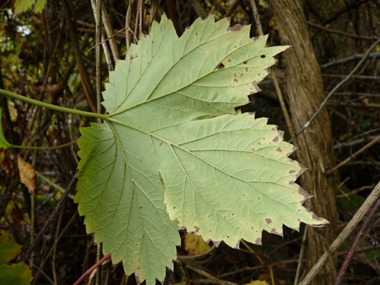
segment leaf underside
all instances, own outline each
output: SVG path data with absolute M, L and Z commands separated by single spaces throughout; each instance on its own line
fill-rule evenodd
M 213 17 L 197 21 L 178 38 L 171 21 L 163 16 L 160 23 L 154 23 L 150 34 L 131 47 L 126 60 L 119 60 L 106 85 L 103 104 L 109 114 L 107 122 L 80 129 L 82 136 L 78 141 L 80 159 L 76 200 L 80 214 L 84 216 L 88 233 L 95 233 L 95 242 L 102 242 L 105 254 L 112 253 L 113 263 L 122 261 L 127 275 L 134 273 L 139 281 L 147 280 L 148 285 L 155 284 L 155 278 L 163 282 L 166 267 L 173 269 L 172 260 L 176 258 L 176 245 L 180 244 L 178 229 L 182 227 L 216 243 L 223 241 L 236 248 L 241 238 L 260 245 L 262 230 L 282 235 L 282 224 L 297 230 L 301 221 L 314 226 L 328 223 L 302 207 L 302 202 L 311 197 L 294 182 L 304 169 L 299 163 L 288 158 L 294 147 L 282 140 L 282 133 L 278 131 L 276 126 L 267 125 L 267 119 L 257 119 L 251 114 L 236 113 L 234 108 L 249 103 L 247 95 L 260 91 L 257 85 L 268 73 L 267 68 L 275 63 L 274 56 L 288 47 L 265 47 L 267 37 L 249 38 L 250 27 L 237 26 L 230 28 L 227 19 L 215 22 Z

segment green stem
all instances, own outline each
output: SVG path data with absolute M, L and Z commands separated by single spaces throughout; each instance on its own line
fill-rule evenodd
M 24 149 L 41 150 L 52 150 L 66 147 L 74 144 L 78 142 L 76 141 L 74 141 L 69 143 L 57 146 L 51 147 L 44 147 L 26 146 L 13 145 L 11 144 L 10 143 L 9 148 L 17 148 Z
M 108 121 L 108 116 L 106 115 L 89 112 L 77 110 L 69 108 L 62 107 L 54 105 L 36 100 L 11 92 L 1 89 L 0 90 L 0 95 L 1 95 L 22 101 L 31 104 L 41 107 L 61 112 L 64 112 L 82 116 L 91 117 L 102 119 Z

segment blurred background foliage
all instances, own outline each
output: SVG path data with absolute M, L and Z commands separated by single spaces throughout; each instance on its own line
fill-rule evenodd
M 0 88 L 50 103 L 91 112 L 90 102 L 95 88 L 95 32 L 95 22 L 91 1 L 63 0 L 33 1 L 5 0 L 0 3 Z M 67 147 L 49 151 L 13 150 L 1 151 L 0 188 L 0 228 L 9 229 L 13 240 L 27 248 L 51 212 L 75 172 L 78 162 L 76 141 L 79 136 L 79 127 L 88 125 L 91 120 L 52 111 L 2 97 L 0 102 L 3 112 L 2 125 L 6 138 L 13 144 L 35 146 L 52 146 L 71 144 Z M 327 93 L 345 78 L 380 34 L 380 2 L 376 0 L 303 0 L 302 4 L 316 56 L 320 65 Z M 228 248 L 223 243 L 209 254 L 194 258 L 180 258 L 175 263 L 175 272 L 168 272 L 166 283 L 223 283 L 230 282 L 244 284 L 259 280 L 270 282 L 272 274 L 276 284 L 293 284 L 302 237 L 303 227 L 301 233 L 286 228 L 284 238 L 263 232 L 263 246 L 242 245 L 240 250 Z M 102 81 L 106 83 L 109 70 L 113 70 L 116 58 L 105 56 L 113 44 L 122 60 L 127 51 L 126 21 L 129 25 L 128 40 L 133 43 L 136 39 L 149 32 L 151 21 L 158 20 L 164 12 L 172 19 L 179 36 L 197 18 L 212 15 L 218 20 L 229 16 L 232 24 L 252 25 L 251 36 L 258 36 L 249 0 L 158 0 L 154 1 L 130 0 L 104 0 L 103 5 L 109 17 L 108 25 L 115 36 L 103 44 Z M 380 135 L 380 46 L 378 45 L 355 75 L 336 92 L 326 107 L 332 119 L 332 130 L 335 141 L 334 149 L 339 163 Z M 92 235 L 87 236 L 82 219 L 78 214 L 71 196 L 59 216 L 45 232 L 30 261 L 34 277 L 33 284 L 72 284 L 96 261 L 96 249 Z M 338 231 L 345 226 L 380 179 L 380 145 L 377 143 L 341 168 L 339 173 L 342 184 L 336 192 L 339 218 Z M 380 215 L 377 214 L 361 241 L 344 279 L 345 284 L 377 284 L 380 272 L 378 243 L 379 239 Z M 269 122 L 286 131 L 287 127 L 271 79 L 267 78 L 259 85 L 262 89 L 245 109 L 256 112 L 258 117 L 269 117 Z M 268 45 L 280 45 L 280 39 L 268 1 L 260 0 L 256 2 L 264 33 L 269 35 Z M 136 284 L 135 279 L 124 275 L 121 265 L 106 263 L 102 268 L 102 284 Z M 32 165 L 36 172 L 35 190 L 31 191 L 20 181 L 17 155 Z M 284 60 L 280 54 L 276 68 L 280 84 L 286 83 Z M 354 236 L 346 241 L 338 254 L 339 266 Z M 178 249 L 179 255 L 188 257 L 185 242 L 186 232 L 181 232 L 183 243 Z M 95 283 L 94 276 L 86 279 L 87 284 Z M 213 279 L 199 272 L 212 273 Z M 103 41 L 109 37 L 103 32 Z M 25 7 L 16 6 L 28 2 Z M 78 68 L 80 60 L 83 68 Z

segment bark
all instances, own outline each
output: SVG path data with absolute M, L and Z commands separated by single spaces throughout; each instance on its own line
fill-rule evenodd
M 318 109 L 325 97 L 321 72 L 311 42 L 305 17 L 299 0 L 271 0 L 270 3 L 280 35 L 282 44 L 293 46 L 284 53 L 286 65 L 286 84 L 285 91 L 291 113 L 293 126 L 296 132 L 303 126 Z M 303 188 L 314 196 L 305 206 L 309 206 L 314 213 L 330 221 L 330 225 L 322 229 L 309 228 L 305 254 L 306 260 L 306 271 L 308 272 L 333 241 L 335 236 L 337 216 L 335 201 L 335 189 L 338 184 L 338 176 L 328 176 L 325 172 L 334 165 L 333 148 L 333 142 L 331 132 L 331 121 L 325 108 L 304 132 L 297 137 L 299 148 L 297 152 L 299 162 L 309 169 L 301 176 L 300 182 Z M 334 284 L 336 276 L 336 259 L 333 255 L 322 271 L 311 284 L 319 285 L 326 284 Z

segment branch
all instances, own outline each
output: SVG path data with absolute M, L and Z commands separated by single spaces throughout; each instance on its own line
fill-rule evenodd
M 76 285 L 80 284 L 83 279 L 88 275 L 96 268 L 100 265 L 106 260 L 111 257 L 111 254 L 107 254 L 109 255 L 105 256 L 96 263 L 81 276 L 74 284 L 75 285 Z
M 344 79 L 338 84 L 333 89 L 327 96 L 323 102 L 321 104 L 319 108 L 316 112 L 310 119 L 300 130 L 297 134 L 297 136 L 303 132 L 317 116 L 322 110 L 325 106 L 327 102 L 337 89 L 341 87 L 344 83 L 348 81 L 354 73 L 358 70 L 362 63 L 366 60 L 369 55 L 371 50 L 376 47 L 376 46 L 380 41 L 380 39 L 378 39 L 367 51 L 364 55 L 362 59 L 360 61 L 355 67 L 347 76 L 345 79 Z
M 367 53 L 363 54 L 355 54 L 351 56 L 347 57 L 324 64 L 320 65 L 320 68 L 323 69 L 333 66 L 350 62 L 360 59 L 362 59 Z M 380 52 L 379 52 L 368 53 L 370 54 L 366 57 L 375 59 L 378 57 L 380 57 Z M 370 50 L 372 50 L 371 47 Z
M 334 254 L 341 245 L 351 233 L 367 212 L 372 206 L 380 196 L 380 181 L 375 188 L 368 197 L 348 224 L 345 228 L 330 246 L 329 251 L 324 253 L 313 267 L 306 276 L 304 280 L 299 285 L 305 285 L 310 283 L 315 277 L 326 263 L 329 257 Z
M 363 152 L 367 149 L 372 146 L 376 143 L 380 141 L 380 136 L 379 136 L 373 140 L 362 148 L 346 159 L 333 168 L 327 171 L 326 173 L 329 174 L 333 173 L 335 171 L 347 163 L 352 159 Z
M 330 29 L 320 25 L 314 23 L 309 21 L 307 21 L 307 23 L 308 25 L 334 34 L 337 34 L 352 38 L 356 39 L 369 40 L 377 40 L 377 38 L 373 37 L 362 36 L 353 34 L 346 33 L 338 30 Z
M 52 221 L 53 220 L 63 204 L 70 191 L 72 187 L 76 181 L 76 175 L 78 174 L 78 170 L 77 170 L 70 182 L 65 192 L 60 199 L 57 204 L 55 208 L 47 220 L 35 239 L 32 244 L 25 253 L 21 260 L 21 262 L 25 262 L 26 261 L 41 238 L 43 234 Z
M 378 199 L 378 200 L 372 209 L 369 213 L 362 225 L 355 238 L 354 242 L 353 242 L 345 260 L 339 272 L 336 280 L 335 285 L 339 285 L 340 284 L 347 267 L 350 261 L 355 250 L 357 244 L 364 230 L 368 225 L 371 219 L 377 210 L 380 206 L 380 199 Z

